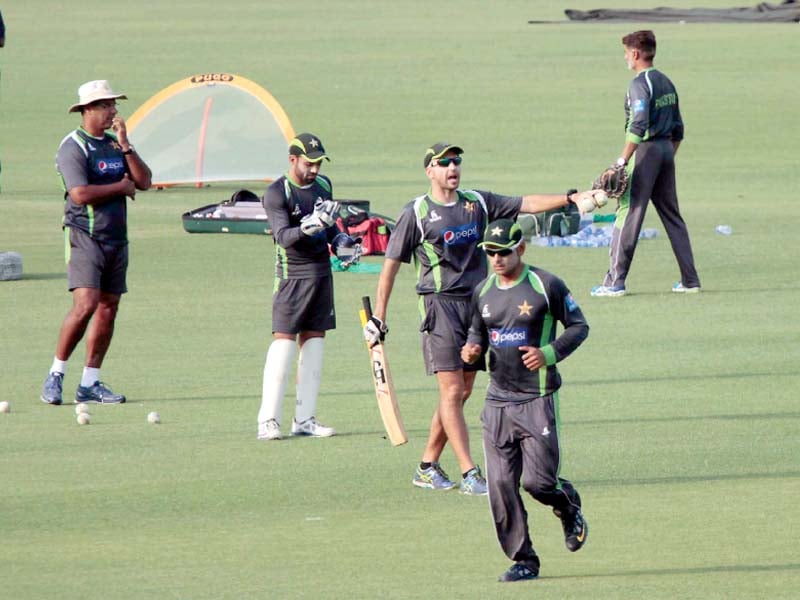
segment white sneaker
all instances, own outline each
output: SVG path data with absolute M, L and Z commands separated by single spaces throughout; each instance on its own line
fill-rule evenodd
M 336 434 L 333 428 L 324 426 L 316 421 L 315 417 L 312 417 L 300 423 L 293 419 L 291 431 L 293 435 L 319 437 L 330 437 Z
M 270 419 L 266 421 L 258 423 L 258 432 L 257 439 L 262 440 L 278 440 L 282 439 L 282 436 L 279 425 L 275 419 Z
M 682 282 L 676 282 L 672 287 L 672 292 L 690 294 L 695 293 L 699 293 L 701 289 L 700 286 L 692 287 L 687 287 L 682 284 Z

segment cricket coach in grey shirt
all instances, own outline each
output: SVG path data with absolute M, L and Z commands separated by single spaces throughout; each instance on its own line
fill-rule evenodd
M 69 112 L 81 112 L 81 126 L 63 138 L 56 157 L 56 166 L 63 183 L 65 207 L 64 224 L 68 285 L 73 297 L 73 305 L 62 324 L 52 365 L 42 390 L 41 400 L 52 405 L 61 404 L 63 380 L 67 362 L 80 340 L 87 334 L 85 367 L 75 395 L 76 402 L 105 403 L 125 403 L 125 396 L 115 393 L 99 380 L 100 368 L 111 341 L 121 295 L 127 291 L 126 274 L 128 264 L 127 197 L 134 198 L 137 190 L 147 190 L 151 185 L 151 171 L 129 142 L 124 119 L 117 113 L 116 100 L 127 98 L 124 94 L 115 93 L 107 80 L 94 80 L 81 85 L 78 91 L 79 101 L 70 107 Z

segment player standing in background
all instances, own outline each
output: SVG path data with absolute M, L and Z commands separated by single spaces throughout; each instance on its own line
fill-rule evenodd
M 317 399 L 320 386 L 325 332 L 336 327 L 333 282 L 330 263 L 329 243 L 339 232 L 334 222 L 338 214 L 338 203 L 332 200 L 332 185 L 330 179 L 320 173 L 322 160 L 329 160 L 320 139 L 309 133 L 302 133 L 292 140 L 289 147 L 289 171 L 267 188 L 263 201 L 273 233 L 276 256 L 276 270 L 272 301 L 272 324 L 273 340 L 268 351 L 263 374 L 262 401 L 258 416 L 258 440 L 281 440 L 282 405 L 290 368 L 298 345 L 296 411 L 291 430 L 292 434 L 319 437 L 331 437 L 335 432 L 333 428 L 324 426 L 316 420 Z
M 629 174 L 629 188 L 619 201 L 610 248 L 610 267 L 602 284 L 591 289 L 591 295 L 617 297 L 626 294 L 625 282 L 631 265 L 648 204 L 651 199 L 667 233 L 680 270 L 681 280 L 673 285 L 672 292 L 695 293 L 700 291 L 700 282 L 696 271 L 687 227 L 679 211 L 675 172 L 675 155 L 684 136 L 684 131 L 676 88 L 668 77 L 652 66 L 656 51 L 656 39 L 653 31 L 637 31 L 623 37 L 624 55 L 628 68 L 637 72 L 627 91 L 625 104 L 626 124 L 625 144 L 616 165 L 627 166 Z
M 54 359 L 41 393 L 41 400 L 52 405 L 62 404 L 63 379 L 67 362 L 78 343 L 87 332 L 85 368 L 75 396 L 76 402 L 103 403 L 124 403 L 126 396 L 115 393 L 100 381 L 100 368 L 110 345 L 121 295 L 127 291 L 126 278 L 128 264 L 127 197 L 133 199 L 137 190 L 147 190 L 151 184 L 151 171 L 128 140 L 125 120 L 117 114 L 116 101 L 127 96 L 114 93 L 105 79 L 82 84 L 78 90 L 79 102 L 70 107 L 69 112 L 80 112 L 82 125 L 62 140 L 56 158 L 56 168 L 62 180 L 65 204 L 64 225 L 69 290 L 73 296 L 73 306 L 62 323 Z
M 562 382 L 555 364 L 571 354 L 588 337 L 589 327 L 580 309 L 562 280 L 550 273 L 522 262 L 525 245 L 520 227 L 507 218 L 489 223 L 483 245 L 494 273 L 477 285 L 472 297 L 472 323 L 461 355 L 465 363 L 476 363 L 488 349 L 490 382 L 487 390 L 486 403 L 481 416 L 490 505 L 499 542 L 505 553 L 515 564 L 500 577 L 500 581 L 518 581 L 538 577 L 540 562 L 529 535 L 526 512 L 520 492 L 520 485 L 538 501 L 553 508 L 553 512 L 561 519 L 567 548 L 574 553 L 586 542 L 588 526 L 582 514 L 580 496 L 571 483 L 560 476 L 559 411 L 559 390 Z M 564 331 L 556 337 L 557 321 L 563 325 Z
M 412 480 L 415 486 L 428 489 L 451 489 L 456 487 L 438 463 L 448 439 L 458 460 L 461 475 L 460 492 L 471 495 L 486 494 L 486 481 L 472 458 L 463 406 L 471 393 L 477 371 L 484 369 L 483 360 L 465 366 L 460 355 L 470 321 L 470 296 L 475 286 L 487 273 L 486 256 L 479 246 L 488 222 L 500 218 L 515 218 L 520 212 L 533 213 L 560 207 L 574 201 L 583 213 L 593 210 L 598 204 L 593 192 L 578 193 L 574 190 L 558 195 L 503 196 L 491 192 L 459 189 L 463 149 L 458 145 L 438 142 L 425 151 L 424 168 L 431 185 L 429 191 L 404 206 L 390 239 L 378 284 L 373 317 L 364 328 L 364 337 L 371 345 L 383 338 L 388 330 L 385 323 L 388 303 L 400 265 L 414 259 L 418 269 L 417 293 L 420 297 L 422 345 L 427 374 L 436 375 L 439 387 L 439 404 L 433 416 L 426 448 Z

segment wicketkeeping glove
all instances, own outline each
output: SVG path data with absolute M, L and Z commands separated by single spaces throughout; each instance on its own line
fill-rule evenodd
M 340 205 L 339 201 L 327 200 L 322 201 L 317 201 L 315 204 L 315 209 L 313 214 L 317 215 L 327 228 L 335 223 L 339 213 Z
M 591 189 L 596 190 L 602 190 L 608 197 L 616 199 L 620 198 L 625 192 L 628 186 L 628 174 L 625 165 L 613 164 L 596 178 Z
M 375 316 L 373 314 L 367 322 L 363 330 L 365 340 L 367 341 L 370 347 L 374 346 L 385 339 L 386 335 L 388 332 L 388 327 L 385 323 Z
M 340 202 L 331 200 L 319 200 L 315 203 L 314 212 L 301 218 L 301 230 L 305 235 L 312 236 L 329 227 L 335 224 L 339 211 Z
M 308 236 L 314 236 L 327 227 L 320 217 L 316 212 L 303 217 L 301 220 L 300 226 L 302 233 Z

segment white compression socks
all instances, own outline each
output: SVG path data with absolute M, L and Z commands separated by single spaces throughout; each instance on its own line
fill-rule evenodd
M 282 405 L 290 367 L 295 356 L 296 344 L 294 340 L 288 339 L 275 339 L 271 344 L 268 351 L 264 368 L 262 388 L 262 401 L 258 416 L 259 424 L 273 418 L 280 424 L 282 413 Z
M 297 371 L 296 394 L 296 421 L 300 423 L 315 416 L 318 396 L 321 382 L 321 375 L 323 358 L 324 338 L 320 337 L 306 339 L 300 350 Z

